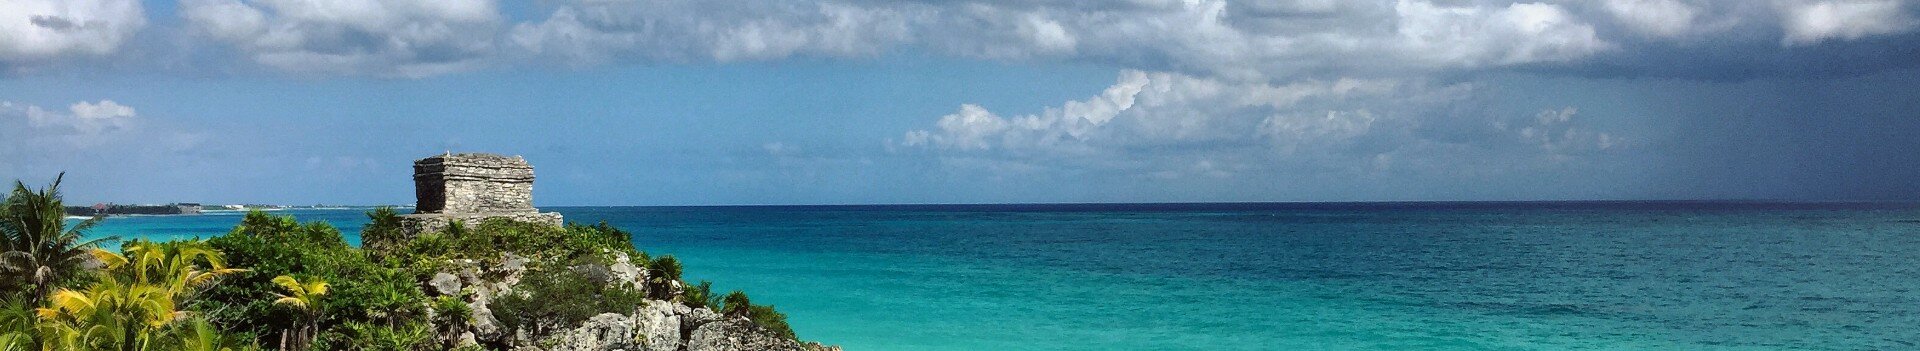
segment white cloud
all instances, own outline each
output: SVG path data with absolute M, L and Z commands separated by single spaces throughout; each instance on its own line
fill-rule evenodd
M 1277 159 L 1369 158 L 1350 149 L 1384 123 L 1402 131 L 1410 126 L 1407 119 L 1379 115 L 1369 109 L 1347 109 L 1353 106 L 1370 105 L 1391 109 L 1402 101 L 1426 101 L 1397 81 L 1349 79 L 1309 80 L 1288 84 L 1249 83 L 1172 73 L 1126 70 L 1099 95 L 1054 106 L 1035 114 L 1002 116 L 975 104 L 962 105 L 958 112 L 940 117 L 931 129 L 907 131 L 891 149 L 911 153 L 926 152 L 940 158 L 943 163 L 1002 176 L 1028 175 L 1055 170 L 1113 171 L 1159 179 L 1171 179 L 1193 176 L 1219 178 L 1271 169 Z M 1341 159 L 1317 166 L 1345 164 Z
M 855 57 L 871 55 L 902 47 L 919 47 L 950 55 L 998 59 L 1069 59 L 1119 63 L 1124 66 L 1254 80 L 1276 80 L 1318 70 L 1367 70 L 1413 65 L 1425 69 L 1462 69 L 1577 60 L 1612 47 L 1596 35 L 1592 26 L 1557 5 L 1537 3 L 1494 5 L 1437 5 L 1428 1 L 1403 0 L 1396 3 L 1303 3 L 1296 6 L 1242 5 L 1220 0 L 1156 1 L 1070 5 L 1050 2 L 970 2 L 948 3 L 835 1 L 782 2 L 597 0 L 564 2 L 543 21 L 519 24 L 511 32 L 511 43 L 535 57 L 554 57 L 571 64 L 597 64 L 624 60 L 676 62 L 760 60 L 799 56 Z M 1305 21 L 1318 25 L 1307 26 L 1291 24 Z
M 1694 31 L 1698 20 L 1700 9 L 1693 5 L 1675 0 L 1607 0 L 1604 4 L 1606 11 L 1630 30 L 1640 35 L 1658 38 L 1671 38 L 1684 36 Z
M 1519 116 L 1480 114 L 1441 116 L 1438 111 L 1457 110 L 1474 92 L 1472 86 L 1428 84 L 1416 81 L 1343 79 L 1302 81 L 1290 84 L 1240 82 L 1172 73 L 1122 71 L 1116 82 L 1097 96 L 1063 103 L 1034 114 L 1005 116 L 973 104 L 962 105 L 957 112 L 940 117 L 930 129 L 908 131 L 890 147 L 897 152 L 926 153 L 951 165 L 1000 176 L 1034 175 L 1051 170 L 1071 172 L 1106 171 L 1168 179 L 1190 176 L 1229 177 L 1245 174 L 1316 174 L 1327 171 L 1356 177 L 1396 169 L 1412 172 L 1461 172 L 1446 160 L 1484 160 L 1475 172 L 1499 173 L 1495 167 L 1527 167 L 1564 162 L 1620 149 L 1621 138 L 1581 122 L 1572 107 Z M 1435 129 L 1429 123 L 1448 123 L 1447 128 Z
M 1784 2 L 1780 4 L 1783 26 L 1786 32 L 1782 45 L 1801 45 L 1814 44 L 1830 40 L 1855 40 L 1870 36 L 1908 32 L 1914 29 L 1920 21 L 1907 11 L 1905 2 L 1899 0 L 1823 1 L 1802 3 Z
M 871 55 L 905 40 L 905 18 L 898 11 L 884 6 L 866 7 L 833 2 L 761 1 L 684 1 L 595 0 L 567 2 L 542 21 L 516 25 L 509 34 L 510 41 L 530 55 L 555 59 L 570 64 L 596 64 L 622 60 L 683 62 L 692 61 L 731 61 L 773 59 L 798 55 L 841 56 Z
M 173 55 L 189 60 L 230 54 L 275 70 L 305 74 L 419 77 L 500 65 L 739 62 L 803 57 L 858 58 L 911 50 L 967 58 L 1051 62 L 1072 61 L 1241 81 L 1286 82 L 1305 78 L 1422 76 L 1521 67 L 1534 71 L 1634 62 L 1636 56 L 1690 57 L 1686 50 L 1721 50 L 1730 41 L 1779 41 L 1783 48 L 1912 32 L 1920 23 L 1909 0 L 1771 0 L 1444 1 L 1440 0 L 1304 1 L 1155 0 L 1088 2 L 1041 0 L 937 1 L 557 0 L 532 4 L 532 13 L 503 14 L 497 0 L 178 0 L 185 30 L 158 31 L 163 39 L 189 32 L 191 37 L 160 41 L 129 54 L 121 47 L 147 23 L 139 2 L 131 0 L 16 0 L 0 2 L 0 62 L 16 71 L 65 61 L 61 58 L 124 55 Z M 114 63 L 131 67 L 153 60 L 115 56 Z M 1823 57 L 1812 57 L 1813 70 L 1794 64 L 1795 72 L 1817 72 Z M 1662 70 L 1642 67 L 1618 67 L 1609 70 Z
M 1443 67 L 1452 66 L 1474 67 L 1547 62 L 1563 62 L 1583 58 L 1610 47 L 1610 43 L 1598 38 L 1592 25 L 1572 16 L 1556 5 L 1537 3 L 1517 3 L 1498 8 L 1479 6 L 1443 6 L 1424 1 L 1401 0 L 1395 7 L 1399 15 L 1398 33 L 1403 41 L 1400 49 L 1402 53 L 1412 55 L 1415 59 Z
M 1574 120 L 1579 110 L 1573 107 L 1544 110 L 1538 113 L 1531 119 L 1497 124 L 1497 128 L 1516 134 L 1520 139 L 1538 146 L 1541 150 L 1557 156 L 1607 150 L 1620 145 L 1621 140 L 1607 133 L 1593 131 L 1582 127 Z
M 146 24 L 141 4 L 134 0 L 0 0 L 0 64 L 31 65 L 47 63 L 61 58 L 75 56 L 100 56 L 113 53 Z
M 494 57 L 501 19 L 496 2 L 488 0 L 403 1 L 399 0 L 182 0 L 180 12 L 193 28 L 204 36 L 235 47 L 256 63 L 290 72 L 414 77 L 461 71 L 477 67 Z
M 133 108 L 118 104 L 110 100 L 102 100 L 96 103 L 78 102 L 70 105 L 66 111 L 48 110 L 37 106 L 4 102 L 0 102 L 0 113 L 15 114 L 24 118 L 33 131 L 61 135 L 77 135 L 88 137 L 127 128 L 132 125 L 137 114 Z
M 1098 96 L 1051 107 L 1038 114 L 1002 117 L 978 105 L 963 105 L 958 112 L 941 117 L 933 130 L 909 131 L 902 139 L 902 146 L 923 147 L 952 151 L 1006 151 L 1057 154 L 1084 153 L 1103 149 L 1276 138 L 1292 144 L 1302 139 L 1340 139 L 1353 136 L 1352 129 L 1363 129 L 1372 117 L 1368 112 L 1321 112 L 1334 118 L 1289 118 L 1272 114 L 1295 111 L 1306 100 L 1338 100 L 1350 95 L 1377 94 L 1395 89 L 1394 82 L 1353 80 L 1311 81 L 1287 85 L 1256 83 L 1236 83 L 1163 72 L 1128 71 L 1122 72 L 1117 82 Z
M 192 148 L 204 140 L 204 135 L 185 132 L 146 120 L 134 108 L 109 100 L 100 100 L 96 102 L 76 102 L 63 109 L 0 100 L 0 159 L 15 169 L 3 169 L 8 172 L 32 170 L 36 173 L 59 172 L 79 158 L 95 158 L 104 155 L 150 155 L 172 153 Z

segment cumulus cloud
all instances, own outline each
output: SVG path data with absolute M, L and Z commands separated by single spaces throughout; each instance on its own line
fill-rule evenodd
M 552 56 L 574 64 L 630 60 L 653 61 L 731 61 L 803 56 L 864 56 L 911 45 L 957 56 L 998 59 L 1065 59 L 1110 62 L 1132 67 L 1251 79 L 1285 78 L 1314 69 L 1382 68 L 1409 65 L 1439 69 L 1488 67 L 1579 59 L 1610 47 L 1588 23 L 1555 4 L 1445 5 L 1419 0 L 1351 5 L 1342 3 L 1254 4 L 1216 0 L 1123 2 L 1073 5 L 1044 2 L 964 2 L 954 3 L 830 1 L 798 2 L 698 1 L 576 1 L 562 4 L 545 20 L 517 25 L 511 32 L 512 43 L 537 56 Z M 1302 21 L 1318 24 L 1305 26 L 1287 24 Z
M 0 101 L 0 166 L 6 166 L 8 172 L 50 163 L 57 164 L 61 160 L 71 160 L 70 156 L 90 150 L 104 149 L 106 145 L 126 142 L 126 135 L 138 134 L 136 113 L 133 108 L 117 104 L 109 99 L 96 102 L 77 102 L 64 109 L 50 109 L 30 104 Z
M 625 60 L 680 62 L 699 61 L 733 61 L 781 58 L 799 55 L 832 56 L 858 56 L 875 54 L 906 39 L 906 17 L 896 9 L 883 6 L 860 6 L 835 2 L 759 1 L 596 0 L 567 2 L 542 21 L 515 25 L 509 35 L 510 41 L 531 56 L 556 59 L 569 64 L 594 64 Z
M 1700 8 L 1691 4 L 1675 0 L 1607 0 L 1604 4 L 1605 10 L 1631 31 L 1639 35 L 1658 38 L 1673 38 L 1690 34 L 1699 24 Z
M 1611 44 L 1597 37 L 1593 26 L 1569 14 L 1559 6 L 1541 3 L 1517 3 L 1498 8 L 1471 6 L 1448 7 L 1423 1 L 1401 0 L 1396 6 L 1402 50 L 1422 60 L 1441 66 L 1470 66 L 1502 65 L 1575 60 L 1608 48 Z
M 25 122 L 24 127 L 15 123 L 14 128 L 45 134 L 90 137 L 127 128 L 133 124 L 137 114 L 133 108 L 118 104 L 111 100 L 102 100 L 98 102 L 78 102 L 71 105 L 64 111 L 44 109 L 39 106 L 0 101 L 0 115 L 7 115 Z
M 1658 0 L 1556 1 L 1234 1 L 1218 0 L 1069 3 L 1032 0 L 936 2 L 882 2 L 839 0 L 769 2 L 709 1 L 577 0 L 557 2 L 544 17 L 515 25 L 507 35 L 517 56 L 576 65 L 639 62 L 724 62 L 795 57 L 867 57 L 897 50 L 919 50 L 951 56 L 1004 60 L 1093 62 L 1126 68 L 1248 81 L 1283 82 L 1300 78 L 1367 77 L 1442 74 L 1516 68 L 1534 72 L 1587 72 L 1598 66 L 1627 75 L 1674 75 L 1666 66 L 1693 64 L 1750 65 L 1727 70 L 1758 74 L 1821 72 L 1824 66 L 1846 66 L 1824 55 L 1848 55 L 1835 51 L 1792 54 L 1774 43 L 1802 44 L 1904 34 L 1913 28 L 1913 8 L 1898 0 L 1807 1 L 1783 0 L 1777 2 Z M 1797 57 L 1787 64 L 1730 61 L 1722 57 Z
M 414 77 L 466 70 L 481 66 L 496 55 L 495 43 L 502 20 L 497 4 L 491 0 L 402 1 L 395 0 L 182 0 L 179 11 L 194 30 L 205 37 L 231 46 L 256 63 L 290 72 Z
M 1496 123 L 1496 128 L 1512 133 L 1524 141 L 1536 145 L 1543 151 L 1557 157 L 1563 157 L 1575 154 L 1608 150 L 1620 144 L 1620 140 L 1608 133 L 1595 131 L 1584 128 L 1574 122 L 1579 109 L 1572 107 L 1544 110 L 1528 119 Z
M 1242 143 L 1271 138 L 1293 144 L 1305 139 L 1332 143 L 1353 136 L 1356 130 L 1364 130 L 1372 117 L 1366 112 L 1324 111 L 1329 119 L 1284 115 L 1312 105 L 1341 100 L 1350 96 L 1367 96 L 1396 90 L 1397 82 L 1357 80 L 1311 81 L 1285 85 L 1258 83 L 1237 83 L 1162 72 L 1126 71 L 1122 72 L 1117 82 L 1098 96 L 1050 107 L 1039 114 L 1003 117 L 974 104 L 963 105 L 958 112 L 938 118 L 936 129 L 910 131 L 900 139 L 901 146 L 931 148 L 949 151 L 1001 151 L 1064 154 L 1096 152 L 1103 149 L 1165 146 L 1213 142 Z
M 1870 36 L 1909 32 L 1920 22 L 1908 11 L 1906 2 L 1899 0 L 1877 0 L 1857 1 L 1821 1 L 1801 3 L 1783 3 L 1781 12 L 1785 36 L 1781 42 L 1786 45 L 1801 45 L 1814 44 L 1830 40 L 1855 40 Z
M 1126 71 L 1099 95 L 1046 108 L 1035 114 L 1005 116 L 973 104 L 962 105 L 958 111 L 938 118 L 931 128 L 908 131 L 889 143 L 895 151 L 927 154 L 975 171 L 1033 173 L 1050 170 L 1111 171 L 1165 178 L 1184 175 L 1218 177 L 1257 172 L 1378 172 L 1404 163 L 1442 163 L 1448 159 L 1488 159 L 1509 162 L 1500 166 L 1563 162 L 1619 149 L 1620 138 L 1580 122 L 1573 107 L 1520 116 L 1482 115 L 1454 116 L 1443 131 L 1427 125 L 1448 116 L 1433 115 L 1465 103 L 1474 91 L 1472 86 L 1440 85 L 1416 81 L 1344 79 L 1303 81 L 1289 84 L 1250 83 L 1162 72 Z
M 1287 82 L 1292 80 L 1470 73 L 1504 69 L 1585 74 L 1599 68 L 1624 75 L 1683 75 L 1662 67 L 1695 64 L 1746 65 L 1725 70 L 1750 76 L 1828 71 L 1822 67 L 1861 65 L 1831 58 L 1859 56 L 1833 47 L 1864 39 L 1911 34 L 1918 24 L 1914 6 L 1903 0 L 1776 0 L 1441 1 L 1437 0 L 1317 1 L 1146 0 L 1098 2 L 1065 2 L 1044 0 L 930 1 L 559 0 L 532 4 L 524 13 L 504 14 L 496 0 L 403 1 L 397 0 L 181 0 L 178 9 L 186 30 L 192 38 L 176 41 L 187 57 L 238 57 L 276 70 L 308 74 L 418 77 L 496 66 L 735 62 L 803 57 L 862 58 L 907 51 L 980 59 L 1089 63 L 1243 81 Z M 139 3 L 131 0 L 19 1 L 0 3 L 0 64 L 48 63 L 63 57 L 111 55 L 146 24 Z M 1903 65 L 1886 63 L 1837 71 L 1871 71 Z M 1817 52 L 1794 52 L 1815 43 L 1826 44 Z M 1773 57 L 1747 63 L 1727 57 Z
M 113 53 L 146 24 L 142 7 L 137 0 L 0 0 L 0 68 L 11 66 L 29 66 L 49 63 L 62 58 L 100 56 Z

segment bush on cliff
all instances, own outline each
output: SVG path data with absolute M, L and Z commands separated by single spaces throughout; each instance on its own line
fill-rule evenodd
M 730 317 L 746 317 L 753 323 L 784 338 L 795 339 L 795 335 L 786 321 L 786 316 L 776 310 L 770 305 L 756 305 L 752 304 L 749 297 L 742 291 L 736 290 L 720 299 L 718 312 Z
M 630 314 L 645 303 L 645 296 L 623 285 L 598 282 L 577 269 L 550 265 L 528 271 L 514 292 L 496 298 L 487 306 L 507 330 L 523 330 L 528 332 L 531 341 L 543 339 L 555 331 L 576 326 L 581 322 L 602 313 Z
M 487 264 L 497 263 L 503 253 L 512 253 L 529 258 L 536 262 L 567 262 L 588 259 L 604 264 L 609 263 L 615 253 L 623 253 L 635 258 L 646 257 L 631 244 L 631 234 L 603 223 L 592 225 L 570 224 L 559 226 L 514 221 L 502 218 L 494 218 L 481 222 L 478 226 L 457 222 L 440 233 L 424 233 L 405 240 L 387 239 L 401 230 L 395 213 L 376 213 L 370 215 L 373 220 L 365 232 L 381 241 L 397 241 L 387 250 L 369 250 L 374 257 L 415 268 L 416 273 L 429 275 L 453 260 L 468 259 Z
M 692 308 L 705 308 L 717 311 L 721 310 L 722 306 L 722 300 L 720 296 L 714 295 L 712 288 L 712 282 L 703 280 L 698 284 L 689 286 L 679 297 L 679 301 L 685 305 Z

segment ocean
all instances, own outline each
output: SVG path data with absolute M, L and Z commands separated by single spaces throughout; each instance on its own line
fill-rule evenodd
M 745 290 L 755 302 L 778 306 L 801 338 L 865 350 L 1920 350 L 1920 206 L 1909 204 L 1794 204 L 1686 202 L 1601 202 L 1597 203 L 1411 203 L 673 207 L 552 207 L 572 222 L 608 222 L 634 233 L 635 245 L 653 254 L 673 254 L 683 260 L 689 280 L 713 280 L 717 290 Z M 162 240 L 220 235 L 240 219 L 238 212 L 192 216 L 112 218 L 93 233 Z M 277 213 L 334 223 L 356 241 L 364 210 L 291 210 Z

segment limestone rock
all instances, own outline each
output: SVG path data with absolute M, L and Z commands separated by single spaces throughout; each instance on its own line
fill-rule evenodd
M 645 351 L 672 351 L 679 350 L 682 345 L 682 316 L 686 315 L 686 311 L 691 309 L 685 306 L 665 301 L 652 300 L 635 315 L 636 329 Z
M 604 313 L 591 318 L 582 323 L 580 327 L 564 332 L 545 344 L 554 345 L 546 351 L 595 351 L 632 350 L 637 345 L 633 330 L 633 321 L 630 317 L 614 313 Z
M 632 263 L 627 254 L 623 253 L 618 253 L 609 268 L 614 276 L 616 281 L 628 282 L 633 289 L 643 294 L 648 293 L 646 284 L 647 274 L 645 269 Z
M 428 285 L 441 295 L 458 295 L 463 285 L 459 277 L 449 273 L 444 272 L 440 272 L 433 275 L 430 279 Z
M 781 337 L 755 327 L 748 320 L 735 318 L 719 321 L 702 325 L 692 332 L 687 342 L 687 351 L 802 351 L 807 349 L 799 342 Z

